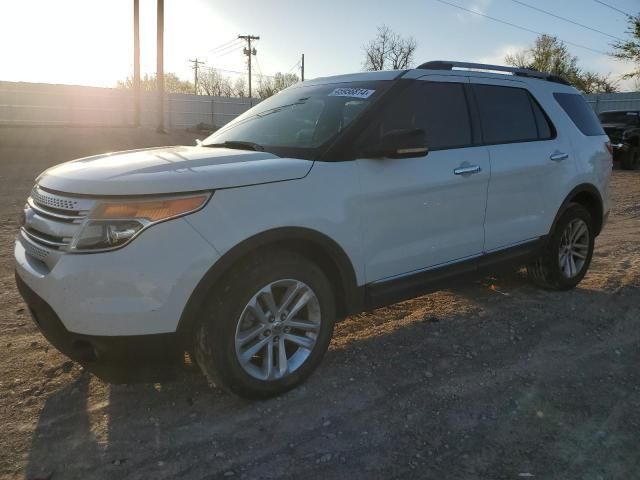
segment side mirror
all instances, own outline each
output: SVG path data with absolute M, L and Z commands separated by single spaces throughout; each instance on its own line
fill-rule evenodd
M 421 129 L 407 129 L 405 130 L 392 130 L 382 136 L 379 143 L 365 150 L 364 154 L 368 157 L 375 158 L 385 157 L 390 158 L 404 158 L 424 156 L 428 154 L 428 149 L 426 135 L 425 131 Z

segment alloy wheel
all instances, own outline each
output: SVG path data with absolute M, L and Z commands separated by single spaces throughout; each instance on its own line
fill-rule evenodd
M 282 279 L 270 283 L 262 288 L 252 297 L 244 308 L 237 322 L 235 338 L 235 350 L 237 359 L 245 372 L 257 379 L 265 381 L 281 379 L 298 369 L 310 355 L 316 343 L 321 324 L 321 313 L 318 299 L 314 291 L 303 282 L 292 279 Z
M 570 221 L 567 225 L 561 237 L 558 256 L 560 268 L 565 278 L 570 279 L 576 277 L 583 269 L 589 253 L 590 243 L 588 227 L 584 220 L 577 218 Z

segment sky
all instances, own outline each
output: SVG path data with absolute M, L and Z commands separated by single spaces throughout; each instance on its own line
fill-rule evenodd
M 416 62 L 440 59 L 503 63 L 505 54 L 528 47 L 536 38 L 536 34 L 490 20 L 436 0 L 315 0 L 165 0 L 165 72 L 173 72 L 182 78 L 192 80 L 193 73 L 188 60 L 198 57 L 208 66 L 228 71 L 233 78 L 247 70 L 241 43 L 233 40 L 240 34 L 258 35 L 255 71 L 267 75 L 282 72 L 299 73 L 300 55 L 305 53 L 305 78 L 311 78 L 362 70 L 364 44 L 375 36 L 377 26 L 385 24 L 401 35 L 414 37 L 417 41 Z M 133 73 L 133 0 L 0 0 L 0 80 L 75 84 L 111 87 Z M 450 3 L 538 32 L 552 34 L 576 45 L 568 45 L 571 53 L 579 57 L 582 68 L 617 77 L 632 68 L 600 52 L 608 52 L 613 38 L 572 24 L 526 7 L 520 1 L 620 38 L 625 38 L 626 16 L 593 0 L 446 0 Z M 155 72 L 156 0 L 140 0 L 141 60 L 143 74 Z M 640 13 L 640 0 L 605 0 L 610 5 L 630 13 Z M 623 89 L 631 89 L 635 82 L 627 81 L 620 84 Z

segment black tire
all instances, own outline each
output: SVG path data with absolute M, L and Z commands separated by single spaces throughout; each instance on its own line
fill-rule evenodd
M 215 287 L 204 309 L 195 333 L 196 337 L 194 351 L 198 365 L 211 383 L 239 396 L 252 399 L 264 399 L 286 392 L 302 382 L 312 373 L 322 360 L 332 337 L 336 314 L 334 293 L 327 277 L 319 267 L 299 254 L 282 251 L 262 252 L 234 267 Z M 320 311 L 320 325 L 315 342 L 310 354 L 299 367 L 281 378 L 267 381 L 255 378 L 244 369 L 236 354 L 236 329 L 244 308 L 259 290 L 273 282 L 283 279 L 292 279 L 305 283 L 315 294 Z
M 527 273 L 534 283 L 545 289 L 562 291 L 575 288 L 584 277 L 589 267 L 592 258 L 594 247 L 595 233 L 591 216 L 587 209 L 578 203 L 571 203 L 561 215 L 553 231 L 547 240 L 539 256 L 527 266 Z M 577 219 L 582 220 L 586 225 L 588 232 L 588 252 L 581 268 L 575 276 L 568 278 L 562 271 L 559 260 L 559 255 L 562 237 L 569 223 Z
M 621 165 L 622 169 L 627 170 L 637 170 L 640 166 L 640 147 L 632 147 L 629 151 L 625 153 L 621 161 Z

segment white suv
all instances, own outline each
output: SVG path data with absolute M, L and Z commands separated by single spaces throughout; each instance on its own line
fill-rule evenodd
M 93 156 L 58 165 L 40 175 L 24 209 L 24 222 L 15 245 L 16 282 L 44 335 L 61 351 L 98 372 L 103 365 L 137 368 L 147 359 L 182 358 L 187 351 L 212 382 L 240 395 L 257 398 L 278 394 L 298 384 L 317 367 L 328 346 L 336 319 L 442 288 L 450 279 L 493 270 L 503 264 L 526 265 L 533 280 L 544 287 L 562 290 L 572 288 L 586 275 L 595 241 L 609 213 L 607 193 L 612 164 L 610 146 L 597 118 L 578 92 L 559 77 L 534 71 L 438 60 L 411 70 L 372 72 L 317 79 L 298 84 L 255 106 L 196 146 L 157 148 Z

